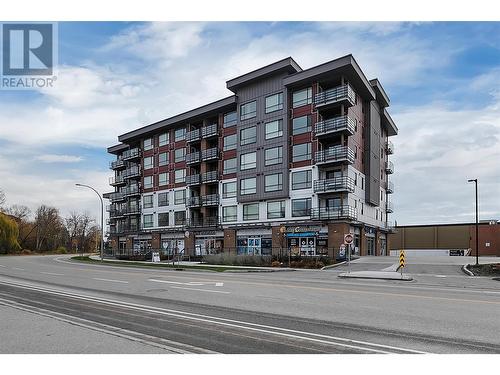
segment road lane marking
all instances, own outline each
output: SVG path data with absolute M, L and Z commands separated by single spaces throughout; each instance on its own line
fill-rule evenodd
M 187 290 L 197 291 L 214 293 L 229 294 L 230 294 L 230 292 L 224 291 L 220 291 L 204 289 L 192 288 L 182 287 L 172 286 L 171 288 Z
M 25 271 L 25 269 L 21 268 L 14 267 L 11 269 L 16 270 Z
M 148 281 L 153 282 L 171 284 L 179 285 L 192 286 L 197 286 L 214 285 L 217 287 L 222 287 L 224 284 L 221 282 L 196 282 L 192 281 L 188 282 L 179 282 L 166 280 L 152 279 L 148 279 Z
M 93 280 L 109 282 L 122 283 L 128 284 L 130 282 L 126 281 L 116 280 L 112 279 L 96 278 L 92 278 Z
M 47 275 L 60 276 L 64 276 L 64 274 L 57 273 L 47 272 L 41 272 L 39 273 Z
M 222 287 L 224 284 L 222 282 L 218 282 L 214 285 L 217 287 Z
M 0 264 L 0 267 L 4 268 L 8 268 L 5 266 Z
M 433 275 L 434 277 L 441 278 L 445 278 L 448 276 L 444 275 Z

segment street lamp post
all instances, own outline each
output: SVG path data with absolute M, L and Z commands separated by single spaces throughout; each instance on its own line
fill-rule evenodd
M 101 237 L 100 256 L 100 260 L 103 261 L 104 240 L 104 205 L 103 200 L 101 196 L 97 190 L 90 186 L 83 184 L 81 184 L 77 183 L 76 186 L 81 187 L 85 187 L 90 189 L 94 191 L 98 196 L 100 200 L 101 204 Z
M 476 179 L 469 179 L 468 182 L 474 182 L 475 184 L 475 216 L 476 220 L 475 227 L 476 236 L 475 240 L 476 244 L 476 265 L 478 265 L 479 242 L 478 237 L 478 180 Z

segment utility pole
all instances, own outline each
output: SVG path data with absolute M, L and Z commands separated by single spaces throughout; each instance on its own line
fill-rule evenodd
M 475 233 L 476 251 L 476 265 L 479 265 L 478 258 L 479 252 L 479 248 L 478 227 L 478 179 L 469 179 L 468 182 L 474 182 L 475 184 L 475 216 L 476 220 L 475 225 L 475 229 L 476 235 Z

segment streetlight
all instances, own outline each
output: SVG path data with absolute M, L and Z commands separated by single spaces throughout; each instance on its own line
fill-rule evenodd
M 474 182 L 475 184 L 475 208 L 476 222 L 475 226 L 476 232 L 476 265 L 478 265 L 478 254 L 479 250 L 478 231 L 478 180 L 476 179 L 469 179 L 468 182 Z
M 103 223 L 104 217 L 104 205 L 103 200 L 101 196 L 98 192 L 97 190 L 90 186 L 83 184 L 76 183 L 75 185 L 79 187 L 85 187 L 90 189 L 94 191 L 98 196 L 100 200 L 101 204 L 101 239 L 100 256 L 100 260 L 103 261 L 103 257 L 104 239 L 104 221 Z

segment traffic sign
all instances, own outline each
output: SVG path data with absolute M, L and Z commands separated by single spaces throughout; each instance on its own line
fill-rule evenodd
M 405 260 L 405 254 L 404 250 L 400 250 L 399 257 L 399 261 L 401 269 L 403 266 L 404 268 L 406 263 Z
M 350 234 L 345 234 L 344 237 L 344 244 L 348 245 L 352 243 L 354 238 L 352 234 L 348 233 Z

